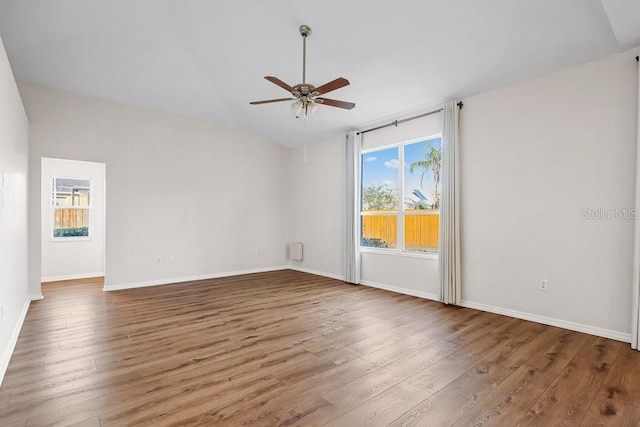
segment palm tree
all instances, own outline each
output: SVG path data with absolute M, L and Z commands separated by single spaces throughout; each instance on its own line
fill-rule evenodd
M 423 188 L 423 179 L 428 170 L 432 170 L 435 183 L 434 196 L 433 208 L 438 210 L 440 198 L 438 190 L 438 186 L 440 181 L 441 163 L 441 151 L 430 144 L 428 144 L 430 149 L 425 155 L 425 159 L 423 160 L 416 161 L 410 164 L 409 169 L 410 173 L 412 173 L 416 167 L 422 168 L 422 173 L 420 181 L 421 190 Z M 424 146 L 427 146 L 426 142 Z

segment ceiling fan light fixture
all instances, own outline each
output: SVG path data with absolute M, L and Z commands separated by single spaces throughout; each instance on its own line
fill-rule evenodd
M 314 114 L 318 108 L 318 104 L 312 100 L 306 99 L 299 99 L 292 104 L 292 108 L 294 112 L 296 118 L 306 118 Z
M 292 104 L 292 109 L 296 118 L 306 118 L 305 106 L 302 100 L 299 99 Z
M 309 114 L 315 114 L 319 107 L 317 103 L 313 101 L 312 101 L 310 102 L 309 102 L 307 107 L 308 113 Z

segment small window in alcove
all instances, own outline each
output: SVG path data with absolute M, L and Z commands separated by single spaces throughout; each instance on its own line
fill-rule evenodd
M 86 179 L 55 177 L 52 180 L 52 196 L 53 234 L 52 238 L 57 240 L 60 239 L 89 238 L 90 234 L 91 188 L 92 183 L 92 179 Z

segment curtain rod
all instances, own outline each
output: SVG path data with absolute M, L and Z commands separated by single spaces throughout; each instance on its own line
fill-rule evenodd
M 400 120 L 396 120 L 392 122 L 379 126 L 369 129 L 358 132 L 355 134 L 359 135 L 370 132 L 385 128 L 391 126 L 396 126 L 396 127 L 400 124 L 413 120 L 435 114 L 443 111 L 443 107 L 435 110 L 425 113 Z M 457 102 L 457 106 L 461 109 L 463 106 L 462 102 Z

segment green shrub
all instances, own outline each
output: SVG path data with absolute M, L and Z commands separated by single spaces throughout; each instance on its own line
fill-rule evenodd
M 362 246 L 378 248 L 388 248 L 390 247 L 389 243 L 385 242 L 379 238 L 369 238 L 363 237 L 362 240 Z
M 77 227 L 75 228 L 66 228 L 54 229 L 54 237 L 88 237 L 88 227 Z

